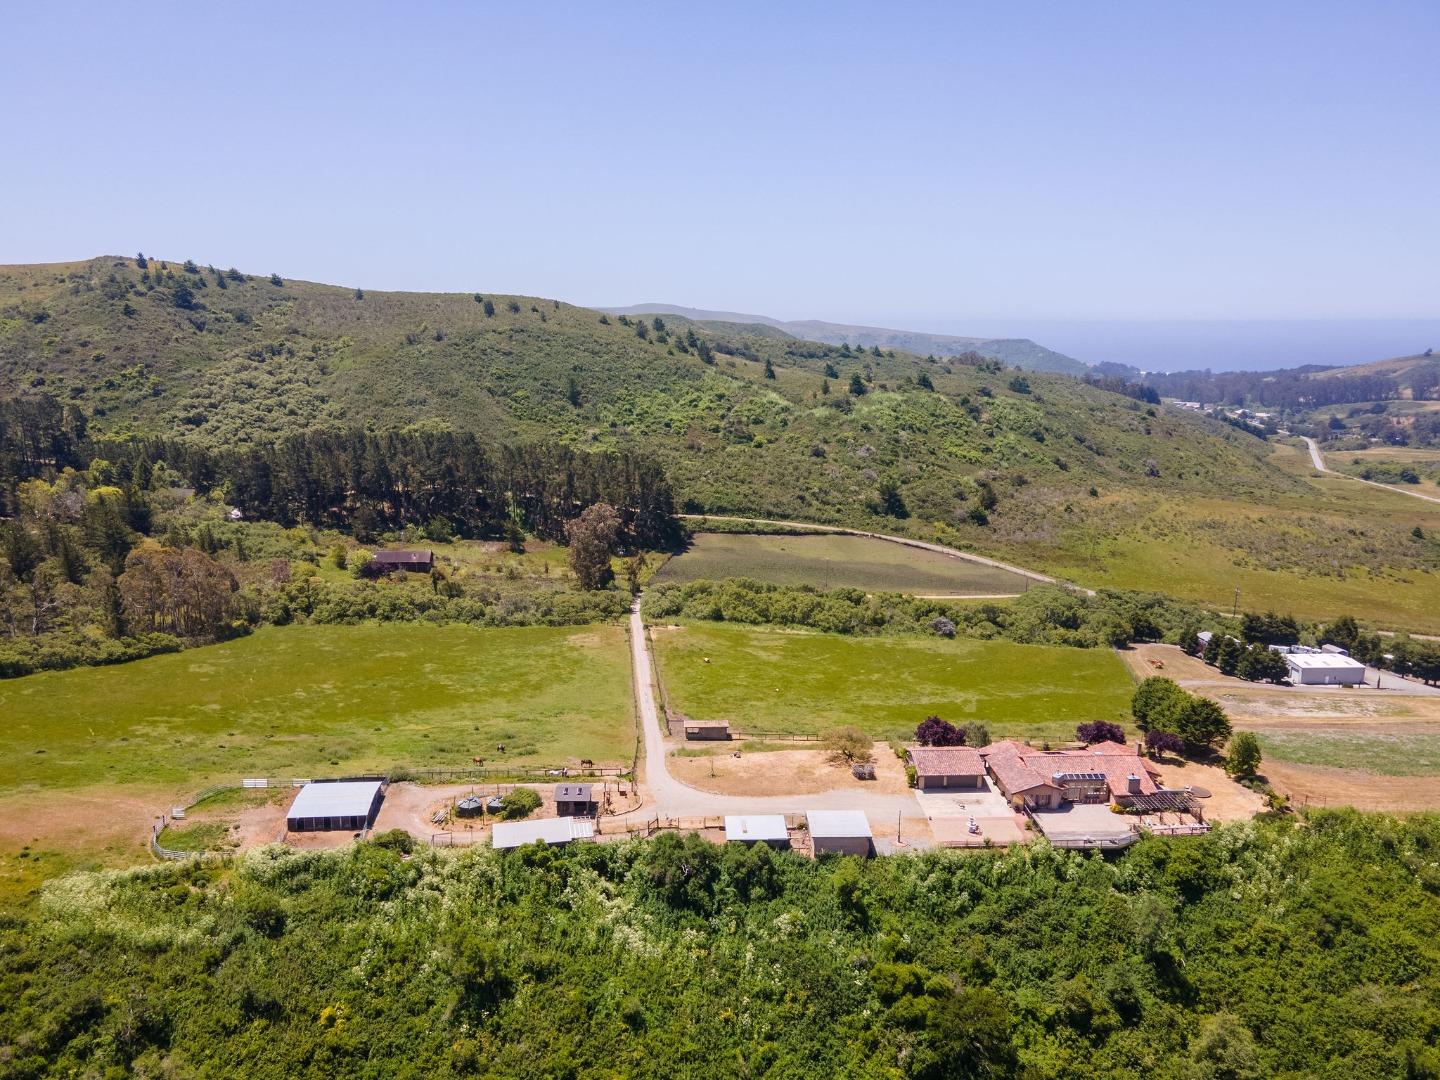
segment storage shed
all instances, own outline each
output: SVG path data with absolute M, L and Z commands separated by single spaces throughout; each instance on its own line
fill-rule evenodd
M 726 842 L 757 843 L 765 843 L 777 848 L 785 848 L 789 846 L 789 836 L 784 815 L 731 815 L 724 818 Z
M 815 855 L 831 853 L 852 855 L 867 857 L 874 854 L 873 836 L 868 820 L 863 812 L 851 810 L 831 810 L 827 811 L 811 811 L 807 813 L 807 826 L 810 834 Z
M 596 804 L 593 798 L 592 786 L 588 784 L 558 784 L 554 790 L 554 799 L 557 816 L 592 817 L 596 811 Z
M 1287 654 L 1285 660 L 1293 684 L 1300 685 L 1359 685 L 1365 682 L 1365 666 L 1348 656 L 1323 652 L 1308 654 Z
M 559 817 L 511 822 L 497 822 L 492 828 L 492 846 L 496 849 L 509 849 L 540 841 L 553 845 L 559 845 L 578 840 L 588 840 L 594 837 L 594 824 L 584 819 L 571 817 Z
M 945 788 L 978 789 L 984 787 L 985 766 L 981 756 L 975 749 L 960 747 L 911 747 L 908 752 L 909 759 L 916 772 L 916 787 L 926 790 Z
M 308 782 L 300 789 L 287 814 L 286 824 L 289 831 L 364 830 L 373 824 L 383 799 L 383 782 L 379 781 Z
M 684 724 L 685 735 L 686 741 L 727 741 L 731 737 L 728 721 L 718 720 L 702 721 L 686 720 Z
M 391 549 L 373 552 L 371 565 L 377 572 L 389 572 L 399 570 L 423 573 L 429 573 L 433 567 L 433 552 L 429 550 L 407 550 Z

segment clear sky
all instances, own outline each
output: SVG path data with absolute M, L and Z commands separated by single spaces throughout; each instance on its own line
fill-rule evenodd
M 519 292 L 594 304 L 651 301 L 987 335 L 1090 322 L 1440 319 L 1440 2 L 982 3 L 621 5 L 617 4 L 25 4 L 7 12 L 0 89 L 7 119 L 0 157 L 0 262 L 41 262 L 137 251 L 362 287 Z

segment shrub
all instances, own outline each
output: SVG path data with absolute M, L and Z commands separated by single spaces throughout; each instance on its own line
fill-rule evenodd
M 526 817 L 541 806 L 542 800 L 539 794 L 529 787 L 516 787 L 502 798 L 502 809 L 499 816 L 507 820 L 520 819 Z
M 915 734 L 916 741 L 922 746 L 933 746 L 937 747 L 960 746 L 965 744 L 965 736 L 959 728 L 935 715 L 931 715 L 925 718 L 917 727 Z
M 1102 742 L 1114 742 L 1123 744 L 1127 741 L 1124 730 L 1119 724 L 1103 721 L 1093 721 L 1078 725 L 1076 731 L 1077 738 L 1086 745 Z
M 834 760 L 850 763 L 867 763 L 873 761 L 872 741 L 870 736 L 852 726 L 846 726 L 826 731 L 821 740 Z
M 1153 728 L 1145 733 L 1144 742 L 1146 749 L 1153 757 L 1166 753 L 1178 755 L 1184 751 L 1184 740 L 1178 735 L 1172 732 Z
M 1225 766 L 1227 772 L 1232 776 L 1252 776 L 1258 771 L 1261 761 L 1261 749 L 1257 738 L 1252 732 L 1236 732 L 1228 744 Z

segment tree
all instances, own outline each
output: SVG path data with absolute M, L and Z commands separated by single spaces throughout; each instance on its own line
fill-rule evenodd
M 1172 732 L 1153 728 L 1146 732 L 1144 741 L 1147 752 L 1154 756 L 1159 756 L 1163 754 L 1173 754 L 1178 756 L 1184 749 L 1184 740 L 1178 735 Z
M 965 736 L 956 726 L 935 715 L 926 717 L 917 727 L 915 734 L 916 741 L 922 746 L 949 747 L 965 745 Z
M 1257 772 L 1261 762 L 1261 749 L 1257 737 L 1251 732 L 1241 731 L 1234 734 L 1228 743 L 1225 769 L 1231 776 L 1253 776 Z
M 852 373 L 849 383 L 848 391 L 851 396 L 862 396 L 866 393 L 866 389 L 862 376 L 858 373 Z
M 330 558 L 334 566 L 339 569 L 343 570 L 347 568 L 347 553 L 343 544 L 337 543 L 330 548 Z
M 608 586 L 613 579 L 610 555 L 620 528 L 620 519 L 614 508 L 608 504 L 597 502 L 565 525 L 565 532 L 569 546 L 569 562 L 582 588 L 596 590 Z
M 775 369 L 771 360 L 767 358 L 764 365 L 764 378 L 770 380 L 776 379 Z
M 1258 1052 L 1253 1035 L 1241 1020 L 1233 1014 L 1222 1012 L 1207 1019 L 1192 1042 L 1190 1050 L 1197 1080 L 1256 1080 L 1265 1074 L 1261 1069 Z
M 568 376 L 566 398 L 572 408 L 579 408 L 582 401 L 581 393 L 578 381 L 573 374 Z
M 364 289 L 357 287 L 354 291 L 354 299 L 358 301 L 364 301 Z
M 1190 696 L 1171 679 L 1159 676 L 1150 676 L 1142 681 L 1132 697 L 1131 711 L 1140 730 L 1145 731 L 1158 727 L 1171 728 L 1179 710 Z
M 1126 744 L 1126 738 L 1124 730 L 1119 724 L 1103 721 L 1092 721 L 1078 725 L 1076 731 L 1077 739 L 1088 746 L 1100 742 L 1114 742 L 1122 744 Z
M 1244 647 L 1240 642 L 1229 636 L 1225 636 L 1221 641 L 1216 651 L 1215 665 L 1222 674 L 1235 675 L 1241 658 L 1244 652 Z
M 934 391 L 934 385 L 928 373 L 922 371 L 916 378 L 916 385 L 927 391 Z
M 824 365 L 823 370 L 823 374 L 826 378 L 837 379 L 840 377 L 837 369 L 833 363 L 827 361 Z
M 1016 375 L 1009 380 L 1008 387 L 1012 392 L 1023 394 L 1029 394 L 1031 390 L 1028 380 L 1022 375 Z
M 278 273 L 272 273 L 269 279 L 270 283 L 275 286 L 280 287 L 284 284 L 283 280 Z
M 892 477 L 888 477 L 880 481 L 878 489 L 879 505 L 881 512 L 888 516 L 900 519 L 908 518 L 909 513 L 897 480 Z
M 926 1030 L 925 1048 L 918 1053 L 912 1075 L 922 1080 L 986 1080 L 1015 1076 L 1017 1064 L 1013 1043 L 1014 1021 L 1002 995 L 987 988 L 965 988 L 943 998 L 934 1004 Z
M 490 299 L 485 299 L 482 306 L 484 314 L 487 318 L 495 316 L 495 308 L 493 303 Z
M 872 738 L 853 726 L 843 726 L 826 732 L 822 737 L 822 741 L 833 760 L 849 763 L 865 763 L 873 760 Z
M 1344 648 L 1349 652 L 1353 652 L 1356 644 L 1360 637 L 1360 630 L 1356 621 L 1351 615 L 1344 614 L 1328 625 L 1324 627 L 1319 636 L 1319 640 L 1323 643 L 1328 643 Z
M 989 745 L 991 738 L 988 728 L 983 722 L 972 720 L 960 725 L 960 729 L 963 735 L 965 746 L 978 748 Z
M 171 290 L 171 299 L 174 306 L 184 310 L 190 310 L 194 308 L 194 292 L 187 283 L 180 282 Z
M 360 549 L 348 555 L 347 560 L 349 568 L 354 576 L 360 578 L 366 578 L 374 575 L 374 556 L 369 550 Z
M 1188 626 L 1181 630 L 1177 643 L 1184 652 L 1190 655 L 1197 655 L 1201 650 L 1200 642 L 1198 636 L 1198 630 L 1193 626 Z
M 1184 739 L 1187 745 L 1193 748 L 1206 748 L 1229 737 L 1231 730 L 1230 722 L 1222 707 L 1212 699 L 1191 696 L 1179 710 L 1175 719 L 1175 731 Z
M 662 333 L 666 331 L 666 325 L 663 319 L 657 315 L 652 319 L 652 328 L 658 333 Z

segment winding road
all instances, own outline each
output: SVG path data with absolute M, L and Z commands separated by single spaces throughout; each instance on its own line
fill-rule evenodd
M 1315 439 L 1308 437 L 1303 437 L 1307 445 L 1314 468 L 1319 472 L 1405 495 L 1440 505 L 1440 498 L 1409 490 L 1400 487 L 1359 478 L 1331 469 L 1325 464 L 1323 456 Z

